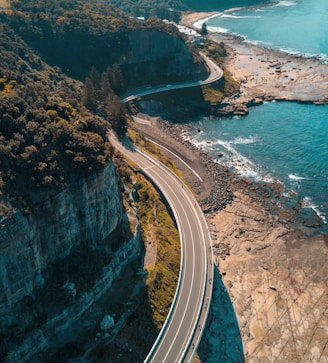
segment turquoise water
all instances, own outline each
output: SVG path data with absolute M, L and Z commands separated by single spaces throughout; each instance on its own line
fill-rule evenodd
M 276 181 L 285 185 L 285 195 L 297 194 L 298 198 L 303 201 L 304 208 L 311 208 L 321 219 L 327 229 L 328 218 L 328 105 L 322 106 L 292 102 L 270 102 L 250 109 L 249 113 L 246 117 L 224 118 L 213 120 L 202 119 L 194 124 L 195 130 L 190 136 L 193 142 L 210 151 L 215 159 L 220 151 L 224 156 L 218 159 L 219 163 L 224 163 L 233 168 L 241 175 L 257 180 Z M 293 1 L 282 1 L 275 6 L 249 9 L 245 8 L 226 12 L 207 22 L 209 30 L 220 27 L 232 32 L 244 35 L 248 41 L 260 42 L 264 45 L 310 55 L 317 55 L 324 59 L 328 59 L 328 2 L 324 0 L 313 1 L 305 0 Z
M 293 1 L 279 1 L 275 5 L 259 8 L 240 8 L 237 10 L 228 10 L 222 13 L 217 17 L 208 20 L 206 23 L 210 31 L 220 31 L 238 34 L 244 36 L 247 40 L 264 46 L 276 48 L 291 52 L 301 53 L 311 56 L 317 56 L 328 61 L 328 0 L 295 0 Z

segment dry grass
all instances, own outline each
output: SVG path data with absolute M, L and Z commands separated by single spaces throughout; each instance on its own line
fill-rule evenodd
M 11 8 L 10 2 L 7 0 L 0 0 L 0 12 L 9 12 Z
M 161 198 L 151 183 L 147 180 L 143 174 L 136 172 L 137 168 L 121 155 L 115 153 L 114 161 L 124 183 L 130 188 L 134 187 L 138 195 L 138 201 L 133 202 L 137 210 L 137 218 L 141 226 L 141 231 L 146 250 L 149 242 L 156 246 L 153 253 L 152 262 L 146 267 L 148 274 L 146 285 L 149 306 L 153 317 L 153 321 L 158 330 L 162 327 L 171 305 L 175 293 L 179 275 L 180 263 L 180 242 L 179 233 L 171 216 Z M 156 148 L 152 149 L 152 144 L 143 138 L 137 143 L 139 147 L 147 145 L 147 151 L 155 156 L 159 156 L 160 152 Z M 139 137 L 137 133 L 131 132 L 130 136 L 134 143 Z M 168 162 L 161 154 L 160 160 Z M 170 162 L 172 168 L 174 172 L 176 167 Z
M 162 153 L 159 148 L 153 143 L 144 138 L 143 136 L 134 130 L 130 129 L 129 130 L 129 136 L 133 143 L 139 147 L 140 149 L 144 150 L 168 167 L 172 172 L 178 176 L 181 180 L 185 182 L 183 176 L 182 172 L 177 167 L 169 158 L 162 154 Z
M 140 174 L 135 175 L 138 190 L 139 202 L 137 203 L 138 215 L 145 244 L 147 245 L 149 236 L 153 236 L 155 240 L 150 242 L 156 243 L 156 253 L 155 263 L 147 266 L 148 277 L 146 282 L 148 295 L 154 321 L 158 329 L 161 328 L 166 318 L 174 296 L 178 280 L 180 264 L 180 243 L 178 231 L 172 219 L 160 197 L 152 185 Z

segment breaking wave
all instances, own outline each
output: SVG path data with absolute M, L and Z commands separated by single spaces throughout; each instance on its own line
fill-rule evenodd
M 306 178 L 291 174 L 288 175 L 288 176 L 290 180 L 298 181 L 306 179 Z
M 317 216 L 322 220 L 324 224 L 327 224 L 327 220 L 325 215 L 322 213 L 317 205 L 315 205 L 310 197 L 304 197 L 304 198 L 302 202 L 302 206 L 303 208 L 312 209 Z
M 283 6 L 288 6 L 286 7 L 292 6 L 296 6 L 297 4 L 296 2 L 292 1 L 278 1 L 280 2 L 275 5 L 274 6 L 274 7 Z
M 246 138 L 238 137 L 232 141 L 230 142 L 233 144 L 241 144 L 246 145 L 254 143 L 260 141 L 259 137 L 257 136 L 252 137 L 252 136 L 248 138 Z
M 262 18 L 262 16 L 245 16 L 239 15 L 227 14 L 223 14 L 219 17 L 224 18 L 232 18 L 236 19 L 251 18 Z
M 232 145 L 245 144 L 245 145 L 250 144 L 260 141 L 258 137 L 241 138 L 239 137 L 231 141 L 224 141 L 220 139 L 212 140 L 197 140 L 197 136 L 194 138 L 184 134 L 184 139 L 190 142 L 200 150 L 211 152 L 213 154 L 220 151 L 224 155 L 216 159 L 214 154 L 214 160 L 219 163 L 225 165 L 234 170 L 240 176 L 254 179 L 256 181 L 261 181 L 269 183 L 276 181 L 270 176 L 265 174 L 261 167 L 237 151 Z

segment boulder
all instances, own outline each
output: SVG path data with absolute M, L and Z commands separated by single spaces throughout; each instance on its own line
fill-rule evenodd
M 109 315 L 105 315 L 102 320 L 100 324 L 100 329 L 105 332 L 109 330 L 110 328 L 114 326 L 114 318 Z

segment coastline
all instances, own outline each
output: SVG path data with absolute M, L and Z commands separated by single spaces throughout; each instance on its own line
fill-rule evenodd
M 328 103 L 328 64 L 324 63 L 318 59 L 314 58 L 308 58 L 301 55 L 284 52 L 280 50 L 272 49 L 246 42 L 241 37 L 224 33 L 210 33 L 208 36 L 211 41 L 219 43 L 223 42 L 227 49 L 228 54 L 223 65 L 233 76 L 240 85 L 240 92 L 237 98 L 228 98 L 222 101 L 230 104 L 230 108 L 241 109 L 240 105 L 251 106 L 262 103 L 263 101 L 282 100 L 314 103 L 319 105 Z M 199 28 L 201 24 L 219 13 L 220 12 L 211 12 L 209 13 L 195 13 L 185 14 L 181 20 L 181 24 L 189 27 L 194 28 L 197 23 Z
M 297 224 L 298 209 L 285 210 L 277 197 L 279 190 L 273 191 L 279 186 L 259 184 L 240 178 L 210 161 L 208 156 L 182 138 L 186 125 L 175 125 L 150 118 L 150 125 L 136 125 L 151 138 L 162 142 L 165 147 L 175 151 L 204 178 L 204 183 L 197 183 L 178 161 L 174 160 L 182 170 L 187 181 L 195 191 L 205 212 L 213 242 L 213 250 L 217 273 L 208 324 L 198 351 L 200 362 L 217 363 L 218 357 L 227 362 L 310 362 L 326 362 L 328 358 L 328 316 L 327 311 L 328 239 L 326 235 L 307 237 L 302 231 L 302 226 Z M 224 100 L 231 103 L 242 103 L 248 106 L 267 100 L 290 100 L 304 102 L 326 103 L 328 99 L 328 79 L 321 74 L 328 67 L 317 60 L 290 55 L 282 52 L 259 47 L 225 34 L 218 41 L 223 41 L 228 47 L 228 56 L 224 65 L 241 84 L 239 98 Z M 198 20 L 205 21 L 215 13 L 187 13 L 188 19 L 182 19 L 182 25 L 191 26 Z M 236 348 L 236 340 L 241 339 L 243 352 Z M 208 194 L 210 188 L 216 188 L 214 193 Z M 216 208 L 222 197 L 224 202 Z M 314 72 L 318 73 L 318 78 L 313 78 Z
M 212 11 L 214 12 L 193 12 L 183 13 L 180 22 L 180 24 L 184 25 L 191 28 L 194 28 L 196 23 L 201 23 L 205 22 L 209 19 L 221 13 L 217 11 Z
M 216 275 L 213 286 L 213 296 L 208 321 L 204 335 L 198 350 L 198 362 L 217 363 L 217 357 L 226 357 L 225 362 L 249 362 L 266 361 L 289 362 L 291 358 L 300 363 L 311 361 L 321 362 L 321 358 L 328 357 L 327 332 L 328 320 L 327 307 L 328 236 L 324 235 L 308 238 L 302 231 L 302 226 L 296 223 L 298 209 L 284 210 L 279 185 L 259 183 L 254 183 L 247 179 L 241 179 L 233 173 L 218 166 L 207 154 L 196 148 L 188 141 L 182 140 L 186 125 L 177 125 L 155 118 L 148 117 L 149 124 L 136 124 L 135 127 L 149 138 L 163 145 L 162 152 L 171 158 L 182 171 L 185 179 L 195 192 L 205 213 L 211 234 Z M 204 180 L 201 184 L 168 150 L 172 150 L 187 163 L 191 165 Z M 240 338 L 242 348 L 236 349 L 236 343 Z
M 302 237 L 298 226 L 292 221 L 290 226 L 274 211 L 268 211 L 266 206 L 246 186 L 235 191 L 233 203 L 211 217 L 209 223 L 213 239 L 215 262 L 235 311 L 244 351 L 245 362 L 270 361 L 324 362 L 328 358 L 327 337 L 327 281 L 328 269 L 324 264 L 328 260 L 327 237 L 323 236 L 308 238 Z M 211 33 L 211 41 L 224 42 L 228 49 L 228 54 L 224 66 L 240 84 L 240 93 L 238 98 L 224 100 L 235 106 L 259 104 L 265 100 L 290 100 L 302 102 L 327 103 L 328 97 L 328 66 L 319 61 L 261 47 L 245 42 L 240 38 L 225 34 L 218 39 Z M 204 346 L 199 349 L 203 361 L 215 362 L 215 356 L 226 356 L 228 361 L 242 361 L 242 357 L 236 357 L 229 347 L 236 336 L 231 333 L 231 320 L 222 318 L 228 313 L 224 306 L 220 309 L 223 291 L 219 289 L 214 295 L 212 313 L 204 341 Z M 193 27 L 197 20 L 199 25 L 214 14 L 190 14 L 183 19 L 184 25 Z

